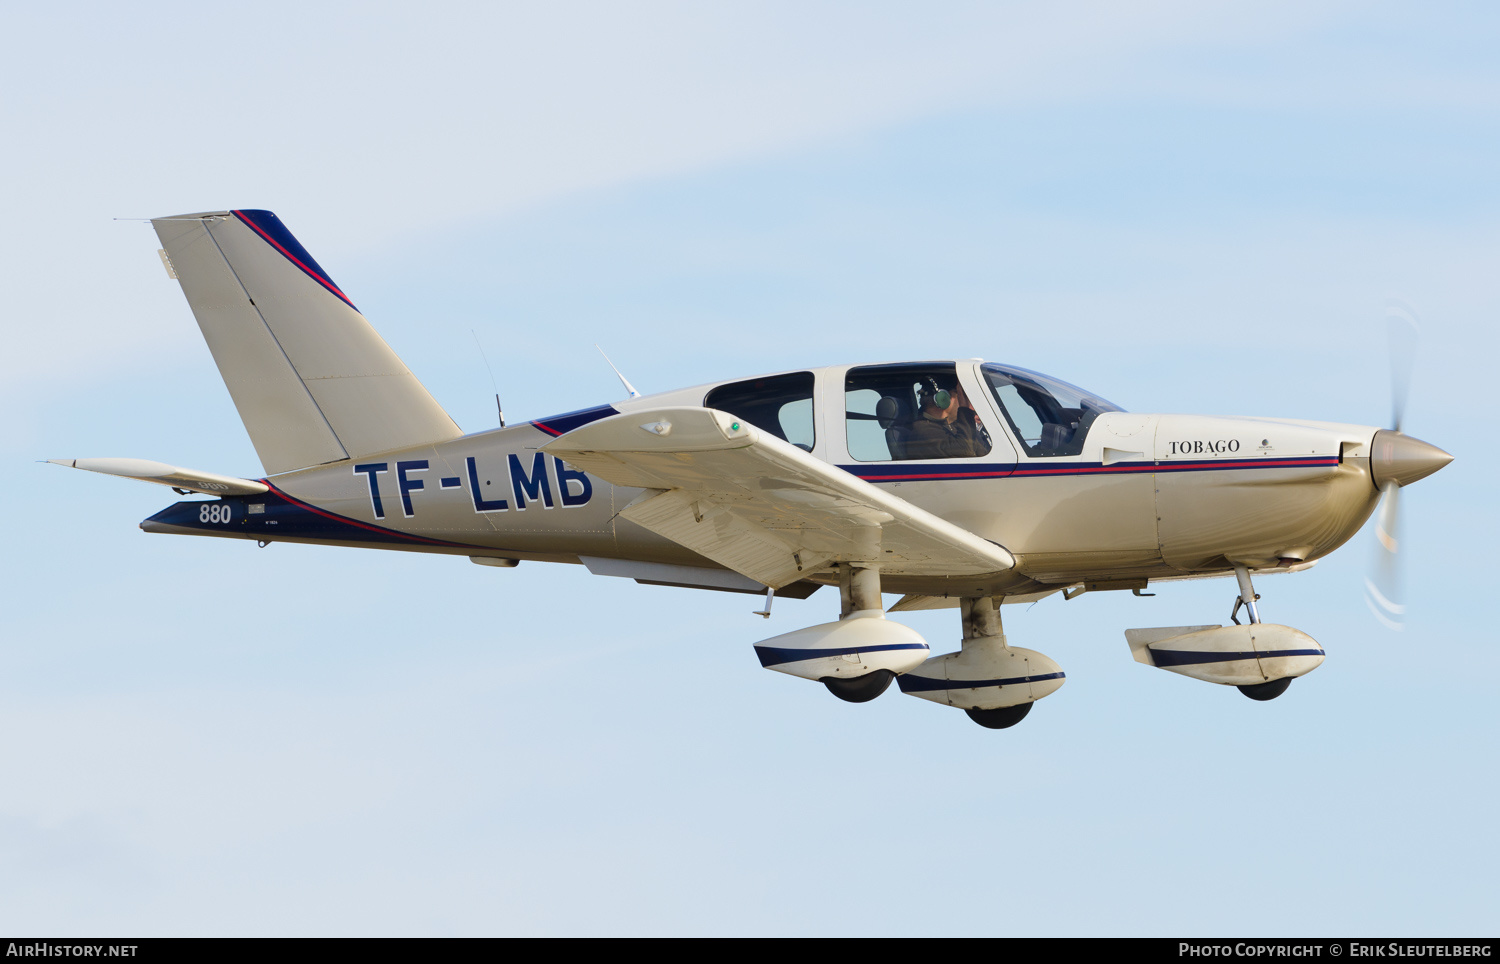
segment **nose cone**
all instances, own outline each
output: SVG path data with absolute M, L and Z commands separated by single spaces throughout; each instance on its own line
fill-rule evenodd
M 1430 444 L 1395 431 L 1381 430 L 1374 435 L 1371 448 L 1371 469 L 1374 483 L 1379 489 L 1393 482 L 1401 487 L 1429 476 L 1453 460 L 1450 454 Z

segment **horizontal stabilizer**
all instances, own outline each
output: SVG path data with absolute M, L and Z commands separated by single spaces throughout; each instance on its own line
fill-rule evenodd
M 155 483 L 172 487 L 176 489 L 211 495 L 253 495 L 267 492 L 270 488 L 261 482 L 183 468 L 149 460 L 126 458 L 93 458 L 89 459 L 54 459 L 49 462 L 83 470 Z

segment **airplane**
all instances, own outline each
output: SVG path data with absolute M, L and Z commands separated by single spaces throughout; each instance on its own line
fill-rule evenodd
M 650 584 L 763 595 L 766 617 L 776 596 L 803 599 L 825 586 L 838 588 L 839 618 L 753 644 L 763 668 L 820 683 L 845 702 L 867 702 L 889 689 L 961 710 L 987 729 L 1007 729 L 1065 683 L 1064 669 L 1047 655 L 1007 643 L 1001 607 L 1064 592 L 1142 591 L 1159 581 L 1233 576 L 1237 582 L 1230 624 L 1128 629 L 1125 637 L 1137 662 L 1270 701 L 1324 661 L 1323 647 L 1301 630 L 1260 620 L 1254 576 L 1305 570 L 1349 540 L 1381 505 L 1376 537 L 1393 562 L 1399 489 L 1441 469 L 1453 456 L 1400 431 L 1401 398 L 1391 428 L 1272 418 L 1133 413 L 1057 378 L 1008 364 L 962 359 L 840 365 L 768 374 L 641 396 L 624 380 L 628 398 L 465 435 L 277 216 L 265 210 L 237 209 L 152 219 L 168 275 L 179 282 L 266 473 L 252 479 L 121 457 L 50 460 L 66 466 L 170 486 L 180 494 L 212 497 L 177 502 L 139 523 L 146 532 L 435 553 L 505 569 L 523 561 L 581 564 L 592 573 Z M 883 593 L 903 594 L 889 612 L 957 608 L 963 631 L 959 650 L 937 656 L 918 632 L 887 617 Z M 1397 624 L 1402 608 L 1388 578 L 1368 585 L 1377 616 Z

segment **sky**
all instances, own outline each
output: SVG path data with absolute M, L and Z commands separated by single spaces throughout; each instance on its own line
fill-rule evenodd
M 1500 251 L 1500 14 L 1482 4 L 1284 4 L 644 3 L 523 4 L 44 5 L 8 12 L 12 49 L 0 66 L 4 214 L 0 450 L 8 477 L 0 643 L 0 931 L 67 935 L 1453 935 L 1495 928 L 1496 658 L 1485 575 L 1496 528 L 1490 422 Z M 166 489 L 38 464 L 48 458 L 128 455 L 252 478 L 262 470 L 149 226 L 131 219 L 232 207 L 274 209 L 466 431 L 491 427 L 496 390 L 512 422 L 617 399 L 622 393 L 596 342 L 643 393 L 809 365 L 977 355 L 1058 375 L 1133 411 L 1263 415 L 1385 425 L 1391 416 L 1384 306 L 1398 297 L 1423 319 L 1406 429 L 1457 457 L 1403 496 L 1409 627 L 1391 634 L 1366 611 L 1359 589 L 1374 546 L 1368 530 L 1309 572 L 1260 579 L 1262 616 L 1309 631 L 1330 653 L 1322 667 L 1267 704 L 1133 663 L 1123 629 L 1227 621 L 1233 584 L 1214 580 L 1005 608 L 1009 640 L 1059 660 L 1069 681 L 1013 730 L 987 732 L 954 712 L 895 692 L 858 707 L 757 665 L 750 644 L 836 615 L 826 591 L 755 617 L 756 598 L 646 586 L 565 566 L 476 567 L 457 557 L 144 535 L 136 524 L 173 500 Z M 943 652 L 960 637 L 955 612 L 900 616 Z

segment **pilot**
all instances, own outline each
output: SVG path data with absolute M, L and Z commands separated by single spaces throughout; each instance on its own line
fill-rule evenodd
M 956 385 L 950 390 L 939 387 L 937 380 L 929 376 L 919 390 L 921 413 L 913 422 L 908 432 L 905 445 L 907 459 L 940 459 L 977 457 L 990 452 L 988 437 L 961 387 Z

